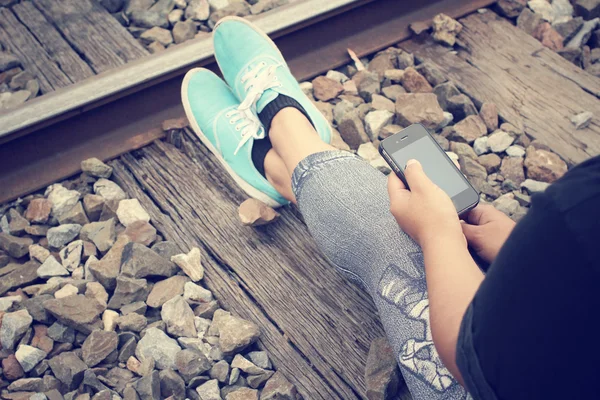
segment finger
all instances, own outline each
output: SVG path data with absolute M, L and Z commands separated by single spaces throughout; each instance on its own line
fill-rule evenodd
M 392 172 L 388 176 L 388 191 L 393 191 L 395 192 L 401 190 L 406 190 L 406 187 L 404 183 L 396 174 Z
M 476 207 L 470 211 L 467 217 L 467 222 L 474 225 L 481 225 L 489 222 L 489 217 L 490 213 L 493 213 L 494 207 L 488 204 L 480 204 Z
M 478 238 L 480 237 L 481 231 L 480 232 L 481 227 L 476 225 L 472 225 L 467 223 L 461 223 L 461 228 L 462 226 L 463 233 L 469 244 L 473 247 L 477 247 Z
M 461 167 L 459 162 L 457 162 L 459 161 L 455 159 L 453 160 L 452 160 L 456 167 L 460 170 L 461 170 Z
M 404 173 L 408 184 L 412 191 L 417 192 L 422 191 L 426 189 L 434 183 L 428 178 L 423 169 L 421 164 L 416 160 L 411 159 L 407 163 Z

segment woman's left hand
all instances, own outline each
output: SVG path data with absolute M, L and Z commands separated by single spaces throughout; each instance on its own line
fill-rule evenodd
M 423 248 L 434 244 L 439 240 L 451 238 L 463 240 L 466 248 L 466 243 L 456 209 L 450 197 L 427 177 L 420 163 L 415 160 L 409 160 L 404 171 L 405 178 L 410 188 L 410 192 L 401 180 L 393 172 L 388 177 L 388 189 L 390 200 L 391 211 L 401 228 L 409 235 Z

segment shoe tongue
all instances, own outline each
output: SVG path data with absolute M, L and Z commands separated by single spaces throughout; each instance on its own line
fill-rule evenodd
M 271 89 L 267 89 L 262 95 L 258 101 L 257 104 L 257 113 L 261 113 L 265 106 L 271 102 L 276 99 L 279 94 L 279 93 Z

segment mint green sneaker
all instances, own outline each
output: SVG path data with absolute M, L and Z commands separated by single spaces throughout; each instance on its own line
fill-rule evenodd
M 248 111 L 239 111 L 240 103 L 226 84 L 216 75 L 207 69 L 197 68 L 189 71 L 184 78 L 181 91 L 183 105 L 188 119 L 193 130 L 203 143 L 217 158 L 226 170 L 243 190 L 250 196 L 263 202 L 272 207 L 279 207 L 289 203 L 275 189 L 258 171 L 252 162 L 251 153 L 254 140 L 265 138 L 264 129 L 256 116 Z
M 303 92 L 290 71 L 282 55 L 272 40 L 263 32 L 250 22 L 238 17 L 227 17 L 220 20 L 214 28 L 213 36 L 215 57 L 226 81 L 240 101 L 242 110 L 249 110 L 258 115 L 266 106 L 281 94 L 292 98 L 303 107 L 316 130 L 324 142 L 331 143 L 331 128 L 328 122 L 322 114 Z

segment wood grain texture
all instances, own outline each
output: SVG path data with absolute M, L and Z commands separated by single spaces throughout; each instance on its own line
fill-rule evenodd
M 30 1 L 24 1 L 13 5 L 12 10 L 19 19 L 29 30 L 59 67 L 69 78 L 74 84 L 94 75 L 93 71 L 85 62 L 71 47 L 63 38 L 61 35 Z
M 90 0 L 33 0 L 33 4 L 41 11 L 48 20 L 52 22 L 71 45 L 86 61 L 96 74 L 125 64 L 148 54 L 141 44 L 102 7 L 97 3 Z
M 464 28 L 458 38 L 465 46 L 454 55 L 450 49 L 434 43 L 429 39 L 423 40 L 416 39 L 404 42 L 399 46 L 423 60 L 433 63 L 463 91 L 475 99 L 476 103 L 491 102 L 496 104 L 501 117 L 550 147 L 570 164 L 576 164 L 600 153 L 600 102 L 597 97 L 600 93 L 600 80 L 572 64 L 506 20 L 491 12 L 473 14 L 461 20 Z M 570 119 L 574 115 L 588 110 L 595 115 L 588 129 L 576 130 Z
M 23 24 L 17 18 L 8 8 L 0 8 L 0 40 L 22 63 L 25 69 L 29 71 L 38 79 L 42 93 L 46 93 L 54 90 L 58 88 L 67 86 L 72 83 L 66 74 L 63 72 L 52 58 Z
M 306 399 L 365 398 L 364 368 L 371 339 L 384 335 L 373 304 L 366 294 L 339 275 L 319 251 L 294 208 L 286 207 L 277 223 L 256 229 L 243 227 L 238 220 L 237 207 L 245 197 L 211 154 L 188 133 L 184 145 L 187 155 L 168 144 L 160 142 L 126 155 L 114 163 L 116 180 L 148 209 L 158 230 L 168 239 L 189 247 L 199 245 L 209 263 L 207 278 L 208 286 L 225 305 L 263 326 L 265 334 L 262 343 L 271 354 L 276 365 L 292 379 Z M 290 346 L 299 353 L 290 359 Z

